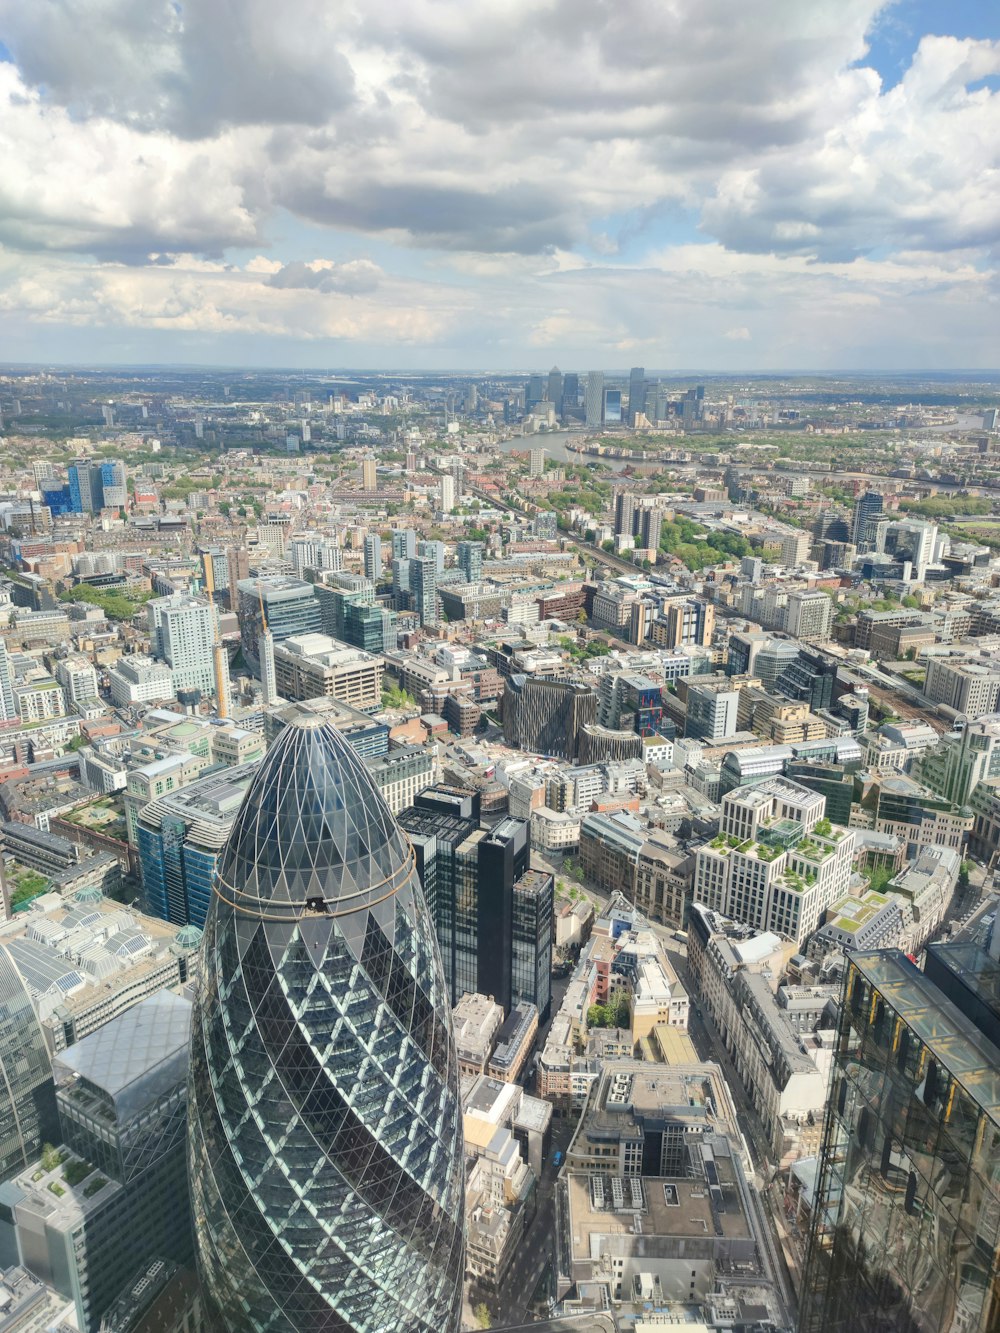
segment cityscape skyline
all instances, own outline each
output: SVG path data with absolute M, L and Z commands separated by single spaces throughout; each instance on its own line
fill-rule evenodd
M 989 0 L 38 0 L 0 0 L 0 1327 L 27 1333 L 651 1333 L 668 1325 L 726 1333 L 1000 1333 L 1000 123 L 1000 8 Z
M 238 33 L 221 26 L 212 6 L 74 0 L 51 31 L 42 6 L 0 7 L 0 93 L 8 168 L 0 208 L 0 359 L 151 363 L 471 367 L 528 362 L 534 352 L 598 364 L 627 358 L 664 365 L 742 370 L 996 366 L 998 346 L 989 316 L 998 223 L 993 197 L 1000 62 L 995 16 L 981 0 L 899 6 L 879 0 L 805 6 L 774 0 L 735 21 L 723 0 L 666 7 L 478 4 L 473 11 L 452 0 L 398 19 L 390 2 L 315 14 L 311 0 L 291 0 L 279 16 L 255 2 Z
M 860 1321 L 989 1333 L 996 1321 L 994 1141 L 1000 1139 L 996 995 L 1000 845 L 1000 395 L 989 377 L 661 378 L 636 358 L 618 375 L 572 361 L 503 377 L 179 372 L 0 373 L 0 962 L 0 1148 L 0 1298 L 6 1313 L 44 1304 L 53 1333 L 464 1332 L 569 1320 L 584 1333 L 694 1316 L 705 1326 L 853 1333 Z

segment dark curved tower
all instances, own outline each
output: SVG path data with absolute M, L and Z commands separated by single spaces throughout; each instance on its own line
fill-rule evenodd
M 450 1010 L 434 933 L 415 870 L 413 851 L 355 752 L 318 718 L 305 718 L 286 726 L 249 788 L 222 856 L 206 924 L 204 978 L 193 1021 L 189 1148 L 199 1267 L 211 1316 L 228 1333 L 452 1333 L 459 1328 L 464 1249 L 462 1124 Z

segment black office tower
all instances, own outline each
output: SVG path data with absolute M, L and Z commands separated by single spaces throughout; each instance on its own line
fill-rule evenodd
M 444 785 L 421 792 L 413 805 L 398 815 L 414 849 L 417 869 L 433 917 L 452 1004 L 471 991 L 491 996 L 508 1012 L 519 1000 L 536 1004 L 543 1022 L 550 1008 L 554 886 L 551 874 L 530 870 L 529 824 L 518 818 L 506 818 L 491 830 L 480 829 L 478 794 Z
M 514 883 L 527 871 L 529 858 L 528 823 L 523 820 L 508 818 L 496 826 L 491 833 L 480 841 L 478 849 L 477 920 L 476 956 L 479 993 L 491 996 L 509 1014 L 512 1000 L 512 975 L 514 908 Z

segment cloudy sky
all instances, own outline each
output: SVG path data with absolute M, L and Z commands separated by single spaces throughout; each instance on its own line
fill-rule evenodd
M 997 368 L 1000 364 L 1000 10 L 992 0 L 296 0 L 0 0 L 0 361 L 154 362 L 403 368 L 646 367 L 653 369 Z

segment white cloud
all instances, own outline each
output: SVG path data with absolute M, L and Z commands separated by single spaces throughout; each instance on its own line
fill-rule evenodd
M 987 320 L 1000 227 L 996 182 L 1000 173 L 1000 43 L 925 36 L 901 82 L 887 91 L 865 63 L 865 34 L 887 9 L 887 0 L 761 0 L 750 7 L 714 0 L 323 0 L 0 0 L 0 28 L 15 63 L 0 63 L 0 243 L 15 253 L 0 299 L 32 321 L 138 328 L 265 331 L 274 337 L 452 341 L 457 348 L 643 349 L 648 362 L 690 364 L 706 354 L 765 357 L 774 365 L 814 344 L 818 358 L 844 357 L 895 334 L 920 353 L 934 341 L 949 362 L 968 341 L 948 342 L 959 307 L 987 356 L 997 359 Z M 663 218 L 694 218 L 704 242 L 664 245 Z M 282 209 L 310 230 L 269 256 Z M 393 246 L 422 250 L 425 259 L 392 263 Z M 230 250 L 252 255 L 225 271 Z M 920 308 L 929 327 L 916 328 L 911 312 Z M 432 275 L 403 281 L 399 270 Z
M 404 279 L 382 272 L 376 285 L 349 293 L 298 280 L 274 287 L 269 274 L 214 266 L 181 255 L 171 267 L 98 264 L 66 256 L 34 257 L 0 252 L 0 358 L 13 352 L 1 337 L 17 329 L 18 350 L 26 328 L 79 329 L 89 351 L 104 330 L 129 329 L 133 359 L 143 359 L 138 335 L 151 332 L 181 339 L 198 336 L 219 360 L 245 360 L 248 337 L 272 339 L 268 346 L 289 348 L 277 357 L 295 364 L 344 362 L 344 355 L 323 354 L 325 343 L 379 350 L 392 365 L 525 365 L 542 358 L 576 366 L 623 364 L 634 358 L 649 366 L 803 369 L 867 366 L 987 366 L 996 361 L 991 329 L 997 290 L 969 260 L 944 269 L 934 256 L 912 256 L 907 263 L 810 264 L 800 257 L 737 256 L 717 245 L 689 246 L 654 269 L 603 268 L 480 276 L 476 282 Z M 338 274 L 346 265 L 315 261 L 304 269 L 313 275 Z

